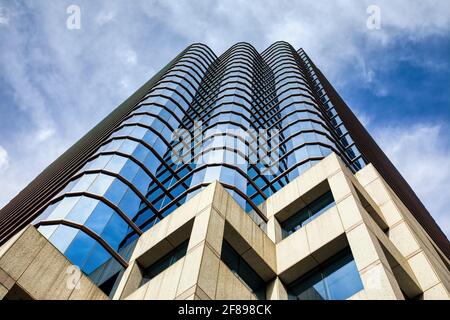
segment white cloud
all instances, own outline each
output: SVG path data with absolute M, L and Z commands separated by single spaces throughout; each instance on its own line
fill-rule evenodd
M 366 28 L 367 8 L 373 1 L 350 0 L 322 1 L 261 0 L 257 2 L 244 0 L 230 1 L 191 0 L 169 1 L 133 1 L 133 6 L 122 0 L 95 1 L 77 0 L 81 8 L 83 28 L 76 31 L 67 30 L 65 23 L 67 2 L 25 1 L 4 3 L 4 10 L 0 10 L 0 23 L 7 23 L 9 28 L 0 28 L 0 43 L 9 43 L 0 50 L 0 74 L 14 100 L 14 117 L 18 122 L 18 130 L 0 131 L 3 146 L 8 150 L 7 158 L 9 165 L 0 175 L 0 207 L 7 202 L 59 155 L 123 101 L 191 42 L 204 42 L 219 54 L 238 41 L 250 42 L 261 51 L 278 39 L 290 41 L 295 48 L 303 47 L 336 87 L 345 83 L 347 78 L 356 79 L 382 95 L 386 93 L 379 85 L 377 79 L 380 58 L 376 49 L 394 43 L 400 39 L 418 41 L 430 35 L 448 34 L 450 29 L 449 1 L 378 0 L 377 5 L 381 6 L 382 30 L 373 32 Z M 448 192 L 439 193 L 450 179 L 444 166 L 450 157 L 439 156 L 441 177 L 432 166 L 436 164 L 417 148 L 403 151 L 397 140 L 416 146 L 415 137 L 404 136 L 401 129 L 389 128 L 378 135 L 384 147 L 441 225 L 448 234 L 449 222 L 445 218 L 445 209 L 450 207 L 445 198 L 450 199 Z M 414 60 L 415 57 L 397 57 L 409 59 L 418 65 L 436 66 L 426 60 Z M 370 116 L 360 111 L 357 116 L 367 125 L 372 125 Z M 434 183 L 420 184 L 422 178 L 415 178 L 416 167 L 419 177 L 432 177 Z M 443 140 L 435 131 L 424 132 L 417 129 L 423 136 L 434 132 L 434 139 Z M 0 104 L 2 120 L 6 107 Z M 395 134 L 400 139 L 389 139 L 389 134 Z M 349 67 L 356 70 L 349 75 L 346 71 Z M 439 152 L 426 149 L 431 154 Z
M 358 119 L 361 123 L 366 129 L 370 126 L 372 119 L 369 114 L 366 113 L 358 109 L 354 109 L 352 110 Z
M 224 50 L 236 41 L 249 41 L 259 49 L 263 49 L 273 41 L 282 40 L 288 41 L 295 47 L 303 46 L 311 53 L 316 53 L 324 62 L 338 61 L 344 58 L 349 59 L 362 58 L 357 54 L 361 51 L 358 45 L 365 39 L 376 45 L 386 45 L 406 35 L 407 39 L 420 39 L 431 34 L 445 34 L 449 29 L 450 17 L 447 13 L 450 7 L 448 1 L 425 0 L 415 4 L 407 0 L 378 0 L 377 4 L 381 9 L 382 30 L 369 30 L 366 25 L 368 15 L 365 9 L 374 2 L 369 0 L 321 2 L 281 0 L 276 2 L 269 0 L 259 1 L 257 5 L 248 1 L 221 1 L 215 4 L 209 1 L 183 0 L 181 1 L 155 1 L 140 3 L 143 12 L 153 19 L 165 24 L 174 32 L 191 41 L 206 41 L 219 52 Z
M 122 50 L 118 50 L 117 53 L 118 57 L 123 64 L 127 66 L 135 66 L 137 63 L 138 61 L 137 52 L 131 49 L 120 49 Z
M 95 21 L 99 26 L 102 26 L 110 22 L 115 18 L 116 14 L 114 11 L 102 11 L 96 16 Z
M 430 212 L 433 216 L 448 238 L 450 238 L 450 145 L 448 139 L 449 135 L 442 126 L 434 124 L 425 124 L 409 126 L 400 125 L 395 127 L 379 127 L 374 131 L 374 135 L 380 146 L 408 182 Z
M 1 145 L 0 147 L 0 172 L 1 172 L 7 169 L 9 165 L 9 158 L 8 153 Z
M 9 23 L 9 17 L 7 13 L 3 7 L 0 7 L 0 24 L 3 25 L 8 25 Z
M 38 142 L 42 142 L 48 139 L 54 135 L 55 133 L 55 129 L 51 127 L 46 127 L 48 128 L 41 128 L 36 134 L 36 141 Z

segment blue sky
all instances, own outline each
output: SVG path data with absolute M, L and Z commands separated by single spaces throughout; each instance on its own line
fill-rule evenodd
M 450 2 L 446 0 L 410 1 L 406 0 L 352 1 L 226 1 L 132 1 L 87 1 L 83 0 L 57 1 L 44 0 L 26 1 L 0 0 L 0 207 L 4 205 L 48 165 L 191 42 L 203 42 L 219 54 L 235 42 L 248 41 L 261 51 L 277 40 L 287 40 L 296 48 L 303 47 L 334 85 L 415 190 L 449 238 L 450 230 Z M 66 28 L 67 7 L 73 4 L 81 8 L 81 30 L 70 30 Z M 366 10 L 369 5 L 377 5 L 381 11 L 381 30 L 368 30 L 366 23 L 368 16 Z

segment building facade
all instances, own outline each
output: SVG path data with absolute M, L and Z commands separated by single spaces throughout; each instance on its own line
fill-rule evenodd
M 218 57 L 205 45 L 195 44 L 188 47 L 116 110 L 50 166 L 0 212 L 0 267 L 3 296 L 7 298 L 116 299 L 405 299 L 449 299 L 449 242 L 411 189 L 305 52 L 283 42 L 276 42 L 260 54 L 248 43 L 238 43 Z M 31 280 L 39 276 L 48 280 L 44 286 Z

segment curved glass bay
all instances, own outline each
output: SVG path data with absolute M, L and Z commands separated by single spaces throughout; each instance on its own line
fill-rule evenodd
M 264 231 L 265 226 L 258 207 L 265 199 L 332 152 L 336 152 L 353 171 L 359 170 L 365 163 L 317 78 L 305 53 L 284 42 L 276 42 L 260 54 L 248 43 L 238 43 L 218 57 L 206 45 L 196 44 L 189 46 L 160 78 L 122 122 L 43 211 L 35 222 L 43 234 L 76 265 L 100 285 L 118 275 L 129 258 L 136 240 L 140 235 L 215 180 L 219 180 Z

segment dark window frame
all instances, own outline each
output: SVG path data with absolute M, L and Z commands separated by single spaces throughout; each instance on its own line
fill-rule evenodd
M 305 292 L 311 288 L 312 286 L 322 282 L 323 288 L 326 293 L 326 297 L 322 300 L 333 300 L 327 295 L 329 294 L 328 290 L 330 289 L 328 285 L 324 280 L 329 276 L 333 274 L 338 271 L 340 271 L 342 267 L 346 266 L 351 262 L 355 263 L 354 257 L 349 246 L 333 256 L 317 267 L 308 272 L 294 281 L 290 284 L 286 286 L 287 291 L 288 295 L 288 299 L 293 300 L 292 297 L 297 298 L 294 300 L 301 300 L 297 297 Z M 306 289 L 298 294 L 291 293 L 295 286 L 296 287 L 303 285 L 301 284 L 312 284 L 308 287 L 305 285 Z M 345 299 L 350 297 L 364 289 L 361 277 L 356 267 L 355 266 L 357 275 L 359 280 L 360 290 L 354 292 Z M 336 268 L 331 272 L 329 270 L 334 268 Z M 320 281 L 316 281 L 319 277 Z M 340 266 L 337 268 L 335 267 Z
M 186 255 L 188 247 L 189 240 L 186 240 L 173 249 L 148 267 L 142 268 L 142 277 L 140 287 L 144 285 L 157 276 L 173 265 L 180 260 Z
M 327 191 L 313 201 L 311 202 L 284 221 L 280 223 L 281 228 L 282 232 L 282 238 L 284 239 L 288 237 L 296 231 L 300 229 L 310 222 L 314 220 L 336 204 L 331 190 Z M 326 203 L 321 203 L 323 201 Z
M 224 263 L 241 281 L 259 300 L 266 300 L 266 283 L 257 273 L 229 243 L 224 239 L 222 244 L 221 259 Z

